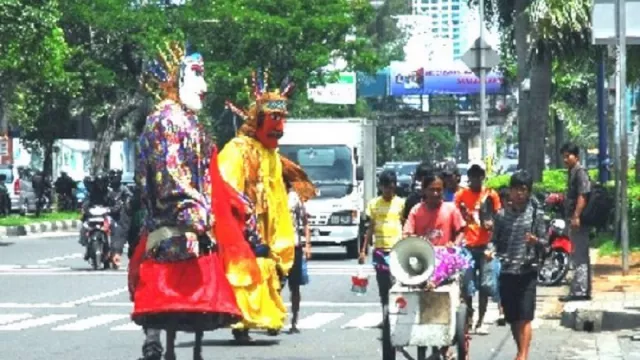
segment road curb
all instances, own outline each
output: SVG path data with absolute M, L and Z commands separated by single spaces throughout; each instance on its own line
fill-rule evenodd
M 34 234 L 70 231 L 78 230 L 82 223 L 78 220 L 62 220 L 64 221 L 40 222 L 26 225 L 14 226 L 0 226 L 0 237 L 15 236 L 22 236 Z
M 593 304 L 566 304 L 563 310 L 560 323 L 561 326 L 567 328 L 577 331 L 591 332 L 612 331 L 640 328 L 640 301 L 634 300 L 629 305 L 617 307 L 615 303 L 610 303 L 608 308 L 598 307 Z

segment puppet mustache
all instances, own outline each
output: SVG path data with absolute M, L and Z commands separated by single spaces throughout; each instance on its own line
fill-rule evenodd
M 269 137 L 271 137 L 279 139 L 283 136 L 283 131 L 279 131 L 275 130 L 269 132 Z

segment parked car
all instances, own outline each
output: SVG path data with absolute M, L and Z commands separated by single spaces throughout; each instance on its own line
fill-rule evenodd
M 23 214 L 27 212 L 34 212 L 36 208 L 35 195 L 31 182 L 31 178 L 33 173 L 31 169 L 21 166 L 15 166 L 12 164 L 0 164 L 0 172 L 6 176 L 5 182 L 10 200 L 12 212 L 19 212 Z

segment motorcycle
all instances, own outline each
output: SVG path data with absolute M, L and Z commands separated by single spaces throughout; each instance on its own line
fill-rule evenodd
M 552 286 L 557 285 L 564 280 L 571 265 L 570 257 L 573 250 L 573 245 L 568 235 L 568 228 L 565 220 L 561 218 L 562 210 L 564 199 L 561 194 L 549 194 L 545 200 L 545 204 L 554 214 L 554 218 L 546 217 L 548 224 L 548 244 L 542 257 L 541 265 L 538 278 L 538 284 L 545 286 Z
M 118 265 L 112 262 L 110 254 L 111 237 L 110 208 L 101 206 L 95 206 L 88 209 L 89 217 L 83 224 L 83 228 L 86 232 L 88 241 L 88 250 L 89 260 L 94 270 L 97 270 L 100 265 L 107 269 L 111 268 L 118 269 Z

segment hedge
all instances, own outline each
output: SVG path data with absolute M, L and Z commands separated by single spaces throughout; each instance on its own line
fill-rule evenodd
M 635 181 L 635 170 L 631 169 L 628 173 L 629 223 L 629 234 L 631 243 L 640 243 L 640 184 Z M 565 192 L 567 187 L 567 170 L 561 169 L 556 169 L 552 170 L 545 170 L 543 174 L 543 181 L 534 184 L 534 193 Z M 510 179 L 510 175 L 498 175 L 487 180 L 486 185 L 492 189 L 499 190 L 507 187 Z M 614 187 L 614 183 L 611 181 L 604 185 L 610 192 L 613 199 Z M 589 170 L 590 179 L 594 180 L 598 178 L 598 170 Z

